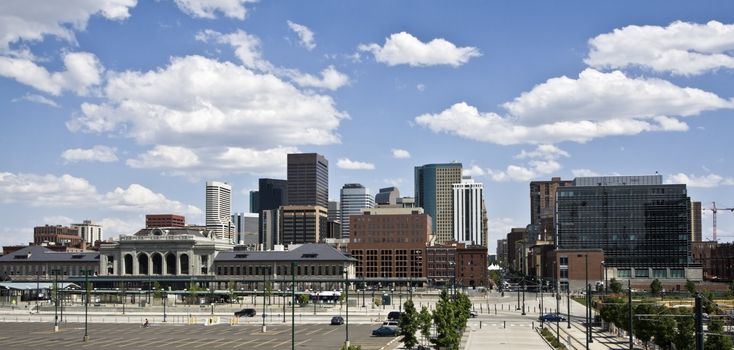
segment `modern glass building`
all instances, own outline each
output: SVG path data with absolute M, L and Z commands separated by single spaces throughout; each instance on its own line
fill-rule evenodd
M 303 153 L 299 154 L 287 154 L 287 205 L 301 205 L 320 206 L 324 208 L 328 208 L 328 162 L 323 155 L 315 153 Z M 261 208 L 265 209 L 265 204 L 261 195 Z
M 416 206 L 424 208 L 425 213 L 429 215 L 432 219 L 432 225 L 436 243 L 442 243 L 453 239 L 453 189 L 452 185 L 461 182 L 462 172 L 462 163 L 445 163 L 443 164 L 429 164 L 415 167 L 415 182 L 414 180 Z
M 685 269 L 691 265 L 690 203 L 685 184 L 663 184 L 661 175 L 645 176 L 591 177 L 574 179 L 574 187 L 558 187 L 557 192 L 555 224 L 557 232 L 556 243 L 559 249 L 577 250 L 582 249 L 602 249 L 604 253 L 604 263 L 607 268 L 614 268 L 617 278 L 685 278 Z
M 362 185 L 357 183 L 352 183 L 350 184 L 345 184 L 340 191 L 340 207 L 341 238 L 349 238 L 350 216 L 361 214 L 361 209 L 370 208 L 374 207 L 374 201 L 368 189 Z

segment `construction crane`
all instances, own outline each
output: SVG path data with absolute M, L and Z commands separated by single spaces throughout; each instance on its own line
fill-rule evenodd
M 716 206 L 716 202 L 712 202 L 712 207 L 710 208 L 702 208 L 702 210 L 708 210 L 712 211 L 713 215 L 713 241 L 717 241 L 717 212 L 721 210 L 734 212 L 734 208 L 719 208 Z

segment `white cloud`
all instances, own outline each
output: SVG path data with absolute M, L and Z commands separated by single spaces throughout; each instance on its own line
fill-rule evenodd
M 572 173 L 574 177 L 595 177 L 600 176 L 602 175 L 589 169 L 574 169 L 573 168 Z
M 375 168 L 374 164 L 365 162 L 357 161 L 353 161 L 347 158 L 342 158 L 337 161 L 337 167 L 342 169 L 353 170 L 374 170 Z
M 56 102 L 46 97 L 40 95 L 34 94 L 25 94 L 25 95 L 19 98 L 14 99 L 11 101 L 16 102 L 22 100 L 40 104 L 43 104 L 51 107 L 58 108 L 60 107 Z
M 404 179 L 400 178 L 386 178 L 388 179 L 383 179 L 383 181 L 384 183 L 394 187 L 399 187 L 404 181 Z
M 59 176 L 49 174 L 45 175 L 0 172 L 0 203 L 17 203 L 37 207 L 101 207 L 107 209 L 136 212 L 167 211 L 197 215 L 202 212 L 197 207 L 166 198 L 163 194 L 156 193 L 139 184 L 130 184 L 127 189 L 119 188 L 105 194 L 99 193 L 96 188 L 85 179 L 76 177 L 66 174 Z
M 274 69 L 273 65 L 262 57 L 262 53 L 260 47 L 261 44 L 259 38 L 255 36 L 238 29 L 237 31 L 227 34 L 223 34 L 216 31 L 207 29 L 196 34 L 195 39 L 204 42 L 213 41 L 220 44 L 231 45 L 235 50 L 235 55 L 238 57 L 245 67 L 262 71 L 270 71 Z
M 246 3 L 253 3 L 258 1 L 256 0 L 175 0 L 176 5 L 185 13 L 195 18 L 217 19 L 217 13 L 223 14 L 226 17 L 244 20 L 247 14 Z
M 349 77 L 332 66 L 328 67 L 321 72 L 321 77 L 302 72 L 296 69 L 277 67 L 262 57 L 259 38 L 240 30 L 228 34 L 224 34 L 211 30 L 206 30 L 196 33 L 196 39 L 203 42 L 213 41 L 220 44 L 224 44 L 232 46 L 235 50 L 235 55 L 238 57 L 245 67 L 265 73 L 269 73 L 281 78 L 286 78 L 303 87 L 312 87 L 324 89 L 335 90 L 349 83 Z
M 392 34 L 385 40 L 385 44 L 381 46 L 375 43 L 359 45 L 358 50 L 372 53 L 377 61 L 392 66 L 402 64 L 407 64 L 411 66 L 423 67 L 437 65 L 449 65 L 457 67 L 467 63 L 470 59 L 482 55 L 476 47 L 457 47 L 452 43 L 442 38 L 434 39 L 427 43 L 422 42 L 414 36 L 406 32 L 401 32 Z
M 288 75 L 297 85 L 304 87 L 312 87 L 332 90 L 336 90 L 341 87 L 347 85 L 349 82 L 349 77 L 335 69 L 333 66 L 329 66 L 321 72 L 321 76 L 320 78 L 313 75 L 304 73 L 294 70 L 288 70 Z
M 59 225 L 68 226 L 73 223 L 75 223 L 75 220 L 66 216 L 60 215 L 56 215 L 52 216 L 44 216 L 42 219 L 42 224 L 47 225 Z
M 96 145 L 89 149 L 68 149 L 61 153 L 61 157 L 68 163 L 83 161 L 114 162 L 117 162 L 116 150 L 107 146 L 101 145 Z
M 708 188 L 712 188 L 725 185 L 734 185 L 734 177 L 726 177 L 711 173 L 706 175 L 697 176 L 692 174 L 690 175 L 682 173 L 669 175 L 665 183 L 678 184 L 685 184 L 689 187 Z
M 64 54 L 63 59 L 65 70 L 60 72 L 51 72 L 27 58 L 20 58 L 0 56 L 0 76 L 11 78 L 22 84 L 28 85 L 38 90 L 57 96 L 64 91 L 72 91 L 80 95 L 86 95 L 90 93 L 92 88 L 101 84 L 103 68 L 96 56 L 87 52 L 73 52 Z
M 515 156 L 515 158 L 520 159 L 532 158 L 553 159 L 557 159 L 561 157 L 569 157 L 569 154 L 565 151 L 554 145 L 548 144 L 542 144 L 537 146 L 535 150 L 527 152 L 523 149 L 520 153 Z
M 505 239 L 507 234 L 514 228 L 519 227 L 512 218 L 504 217 L 489 217 L 488 220 L 488 234 L 490 238 L 489 241 L 495 243 L 497 239 Z M 526 226 L 522 226 L 523 228 Z
M 643 67 L 658 72 L 670 72 L 676 75 L 697 75 L 721 68 L 734 68 L 734 24 L 725 24 L 715 21 L 701 24 L 676 21 L 666 27 L 630 25 L 596 37 L 589 40 L 590 52 L 584 62 L 592 67 L 608 69 L 618 69 L 634 66 Z
M 483 169 L 480 167 L 476 165 L 472 165 L 472 166 L 468 168 L 464 168 L 462 171 L 462 175 L 465 176 L 470 176 L 475 177 L 484 176 L 487 172 Z
M 400 159 L 406 159 L 411 157 L 411 155 L 409 151 L 402 149 L 393 149 L 391 150 L 393 158 Z
M 277 146 L 309 144 L 324 145 L 340 142 L 336 129 L 346 114 L 336 110 L 331 97 L 300 90 L 270 74 L 258 74 L 241 66 L 197 56 L 173 58 L 169 66 L 154 71 L 142 72 L 132 71 L 110 74 L 105 91 L 106 102 L 98 104 L 83 103 L 81 113 L 67 123 L 69 130 L 99 133 L 118 132 L 143 144 L 192 147 L 223 146 L 250 148 L 268 148 Z
M 510 165 L 504 170 L 496 170 L 488 169 L 487 173 L 492 180 L 501 182 L 506 181 L 528 181 L 542 175 L 551 174 L 557 172 L 562 168 L 561 164 L 557 161 L 558 158 L 571 156 L 567 152 L 553 145 L 545 144 L 537 145 L 536 150 L 528 151 L 523 150 L 514 157 L 518 159 L 528 159 L 527 165 Z
M 169 146 L 157 145 L 152 149 L 140 155 L 134 159 L 128 159 L 126 162 L 127 165 L 134 168 L 187 168 L 200 165 L 199 157 L 191 150 L 187 148 L 178 146 Z
M 443 132 L 475 140 L 506 145 L 522 143 L 555 143 L 565 141 L 586 142 L 595 138 L 620 135 L 633 135 L 648 131 L 681 131 L 689 129 L 687 125 L 674 117 L 694 116 L 706 111 L 734 108 L 734 102 L 723 99 L 712 93 L 693 88 L 682 88 L 660 79 L 631 78 L 618 71 L 606 73 L 587 68 L 575 79 L 564 77 L 550 79 L 502 106 L 510 113 L 506 117 L 491 112 L 483 113 L 462 101 L 437 114 L 424 114 L 414 118 L 417 124 L 427 127 L 437 133 Z
M 416 89 L 420 92 L 421 92 L 425 91 L 425 87 L 426 88 L 424 84 L 421 83 L 416 85 Z
M 0 4 L 0 51 L 8 51 L 11 44 L 21 41 L 41 41 L 45 35 L 51 35 L 70 42 L 75 42 L 74 31 L 84 30 L 90 17 L 98 15 L 110 20 L 124 20 L 130 16 L 129 10 L 136 6 L 137 0 L 70 0 L 58 1 L 52 0 L 36 2 L 31 5 L 27 0 L 2 0 Z
M 316 46 L 314 39 L 314 33 L 307 27 L 303 25 L 295 23 L 289 20 L 287 21 L 289 28 L 295 32 L 299 36 L 300 44 L 308 50 L 313 50 Z
M 120 234 L 132 235 L 133 234 L 145 226 L 145 222 L 144 217 L 140 216 L 138 217 L 121 219 L 114 217 L 107 217 L 102 219 L 98 222 L 103 228 L 103 240 L 117 240 Z

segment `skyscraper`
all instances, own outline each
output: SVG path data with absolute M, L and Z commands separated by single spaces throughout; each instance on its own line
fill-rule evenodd
M 322 155 L 315 153 L 303 153 L 299 154 L 288 154 L 287 159 L 287 201 L 288 205 L 302 205 L 319 206 L 324 208 L 328 208 L 328 162 Z
M 393 206 L 397 205 L 397 201 L 400 197 L 400 193 L 398 187 L 388 187 L 386 188 L 381 188 L 378 193 L 375 197 L 375 204 L 378 205 L 393 205 Z
M 487 246 L 487 238 L 483 236 L 485 231 L 483 219 L 484 199 L 483 184 L 474 182 L 470 177 L 463 177 L 461 182 L 453 185 L 453 238 L 455 241 L 474 245 L 480 245 Z
M 249 195 L 249 203 L 250 213 L 259 213 L 260 211 L 259 196 L 259 191 L 250 190 Z
M 234 231 L 235 240 L 236 244 L 246 246 L 248 250 L 255 250 L 258 246 L 259 242 L 258 231 L 258 222 L 259 215 L 254 213 L 234 213 L 232 216 L 232 220 Z
M 341 213 L 340 211 L 341 235 L 342 238 L 349 238 L 349 223 L 351 215 L 359 215 L 361 209 L 374 207 L 374 202 L 369 190 L 360 184 L 356 183 L 349 184 L 345 184 L 340 191 L 340 197 Z
M 453 202 L 452 198 L 453 194 L 453 190 L 452 185 L 461 182 L 462 170 L 462 163 L 445 163 L 443 164 L 431 164 L 415 167 L 415 198 L 417 206 L 424 208 L 426 214 L 430 215 L 432 219 L 432 225 L 436 243 L 442 243 L 453 239 Z
M 336 222 L 340 222 L 341 216 L 341 209 L 340 202 L 338 201 L 329 201 L 328 212 L 328 220 L 331 221 Z
M 281 243 L 286 245 L 293 244 L 314 243 L 321 242 L 328 232 L 328 213 L 326 207 L 308 205 L 300 206 L 290 205 L 281 207 L 280 213 L 281 217 L 281 225 L 282 236 Z
M 259 187 L 258 190 L 258 211 L 276 209 L 287 203 L 287 181 L 282 179 L 260 178 L 258 182 Z
M 94 246 L 95 242 L 102 241 L 102 225 L 93 223 L 91 220 L 83 220 L 82 223 L 71 224 L 71 227 L 76 227 L 82 240 L 85 241 L 88 246 Z
M 702 240 L 701 215 L 702 209 L 700 201 L 691 202 L 691 238 L 692 242 L 701 242 Z
M 234 241 L 233 232 L 233 227 L 231 219 L 231 186 L 226 183 L 215 181 L 206 182 L 206 218 L 205 218 L 207 229 L 212 231 L 216 238 L 221 239 L 225 239 L 229 241 Z

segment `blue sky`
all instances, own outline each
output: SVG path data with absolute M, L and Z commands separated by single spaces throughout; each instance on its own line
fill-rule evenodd
M 103 0 L 38 1 L 32 6 L 21 0 L 0 3 L 0 219 L 0 245 L 30 242 L 33 226 L 95 220 L 105 225 L 106 237 L 132 233 L 144 224 L 144 213 L 173 212 L 186 215 L 188 223 L 203 223 L 205 180 L 222 180 L 234 185 L 233 209 L 247 211 L 247 191 L 256 188 L 258 177 L 285 178 L 285 155 L 290 152 L 319 152 L 330 160 L 330 198 L 336 198 L 343 183 L 360 182 L 375 192 L 382 187 L 397 185 L 403 195 L 412 195 L 414 165 L 459 161 L 476 180 L 485 184 L 492 253 L 496 239 L 513 227 L 529 223 L 528 181 L 599 174 L 662 174 L 668 183 L 687 183 L 693 200 L 734 207 L 734 168 L 731 157 L 734 99 L 734 2 L 619 1 L 600 4 L 577 2 L 301 1 L 186 0 L 168 1 Z M 719 212 L 719 239 L 726 242 L 734 239 L 734 213 Z M 710 237 L 711 214 L 704 213 L 704 237 Z

